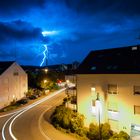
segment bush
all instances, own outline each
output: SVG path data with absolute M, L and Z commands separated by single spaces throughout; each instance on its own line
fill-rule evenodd
M 129 135 L 125 132 L 124 131 L 120 131 L 118 135 L 118 133 L 114 133 L 113 136 L 108 140 L 129 140 L 130 139 Z
M 84 127 L 84 116 L 78 113 L 74 112 L 73 113 L 71 117 L 71 122 L 70 120 L 71 125 L 70 123 L 71 132 L 76 133 L 81 136 L 85 135 L 85 129 L 83 129 Z
M 88 130 L 87 137 L 91 140 L 99 140 L 99 127 L 98 126 L 93 124 L 92 122 L 89 127 L 89 132 Z
M 66 129 L 69 128 L 70 124 L 70 114 L 72 113 L 70 109 L 69 111 L 69 109 L 64 107 L 64 106 L 61 105 L 61 106 L 56 107 L 55 111 L 54 112 L 51 117 L 52 123 L 54 126 L 59 126 Z
M 85 138 L 86 137 L 91 140 L 100 140 L 99 133 L 99 126 L 92 123 L 90 124 L 89 129 L 85 128 L 84 125 L 84 116 L 78 113 L 71 110 L 72 109 L 67 108 L 63 105 L 61 105 L 57 107 L 56 108 L 52 115 L 51 116 L 51 121 L 53 125 L 57 128 L 61 130 L 62 128 L 66 130 L 65 132 L 69 133 L 70 132 L 75 133 Z M 129 140 L 129 135 L 126 133 L 122 131 L 121 130 L 119 134 L 113 132 L 111 129 L 109 124 L 107 123 L 105 123 L 100 125 L 101 133 L 102 140 Z M 67 100 L 66 98 L 65 100 Z
M 89 127 L 89 132 L 88 130 L 87 137 L 91 140 L 99 140 L 100 139 L 99 136 L 99 126 L 95 125 L 92 123 L 91 123 Z M 110 125 L 108 123 L 104 123 L 103 125 L 102 123 L 100 127 L 101 131 L 101 136 L 103 140 L 107 140 L 113 135 L 113 131 L 110 129 Z
M 103 140 L 107 140 L 111 137 L 113 136 L 113 131 L 111 129 L 109 124 L 107 123 L 105 123 L 101 125 L 101 132 Z
M 54 126 L 56 127 L 60 127 L 66 129 L 68 129 L 68 133 L 69 132 L 75 133 L 81 136 L 84 136 L 86 133 L 86 131 L 84 127 L 84 116 L 79 114 L 80 113 L 77 113 L 68 108 L 67 108 L 63 105 L 61 105 L 57 107 L 56 108 L 51 117 L 51 121 Z
M 125 140 L 129 140 L 130 138 L 130 137 L 126 132 L 122 131 L 119 132 L 119 137 L 124 139 Z
M 32 95 L 33 95 L 34 91 L 34 89 L 29 89 L 28 92 L 24 93 L 26 94 L 26 97 L 28 97 Z

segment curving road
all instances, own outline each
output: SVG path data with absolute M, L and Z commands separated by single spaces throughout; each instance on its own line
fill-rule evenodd
M 64 89 L 63 89 L 49 95 L 42 99 L 28 106 L 17 112 L 8 116 L 2 117 L 0 117 L 0 126 L 2 126 L 1 129 L 2 140 L 52 140 L 42 131 L 41 122 L 41 118 L 43 113 L 44 115 L 44 112 L 61 103 L 63 99 L 65 96 Z

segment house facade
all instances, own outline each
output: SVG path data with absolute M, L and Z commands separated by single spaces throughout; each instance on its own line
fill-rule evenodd
M 28 86 L 28 82 L 27 75 L 23 69 L 15 62 L 0 62 L 0 108 L 1 108 L 8 105 L 14 100 L 18 100 L 25 96 L 25 92 L 27 92 Z
M 77 112 L 84 114 L 85 118 L 85 125 L 87 126 L 91 123 L 98 123 L 96 124 L 108 122 L 113 130 L 117 132 L 122 130 L 128 133 L 133 138 L 140 139 L 140 61 L 139 63 L 140 57 L 140 47 L 138 44 L 137 46 L 133 46 L 121 48 L 107 49 L 106 50 L 92 51 L 84 60 L 79 67 L 76 78 L 77 78 Z

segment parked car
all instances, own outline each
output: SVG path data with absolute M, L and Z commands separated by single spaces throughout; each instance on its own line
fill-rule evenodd
M 30 95 L 28 98 L 31 100 L 36 99 L 39 97 L 36 95 Z
M 28 103 L 28 99 L 27 98 L 23 98 L 19 100 L 15 103 L 20 104 L 24 104 Z

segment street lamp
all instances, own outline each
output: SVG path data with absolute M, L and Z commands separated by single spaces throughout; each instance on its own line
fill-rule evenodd
M 47 83 L 47 80 L 44 80 L 44 83 Z
M 48 71 L 48 69 L 44 69 L 45 73 L 49 72 Z
M 100 123 L 101 119 L 100 121 L 101 111 L 101 103 L 99 99 L 99 93 L 97 93 L 97 96 L 95 104 L 96 104 L 96 108 L 98 120 L 99 128 L 99 140 L 102 140 L 101 127 L 101 121 Z

